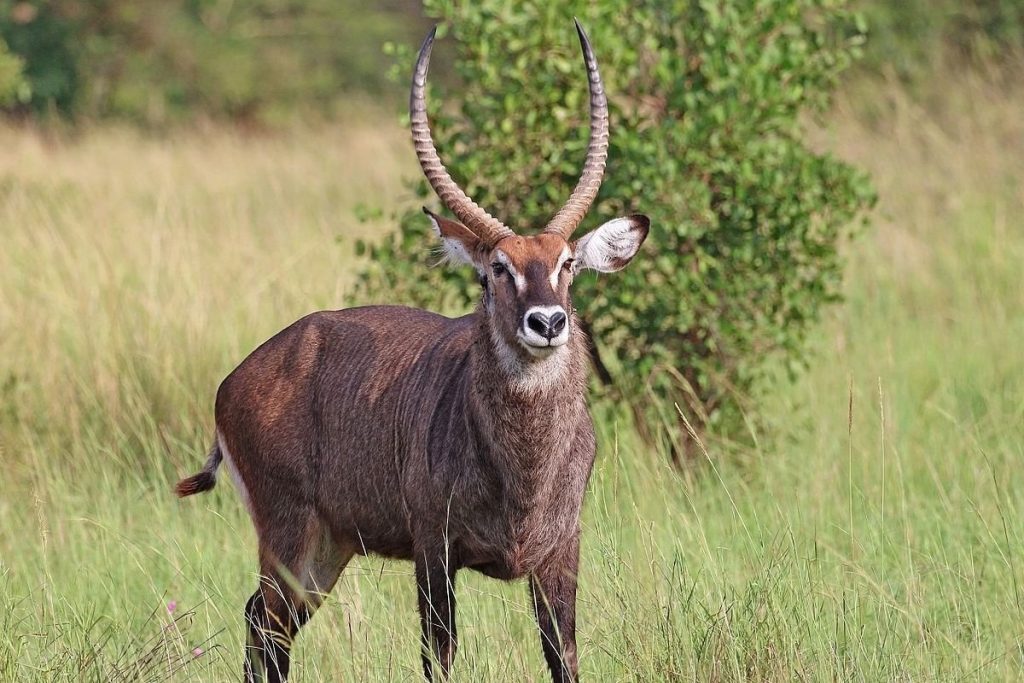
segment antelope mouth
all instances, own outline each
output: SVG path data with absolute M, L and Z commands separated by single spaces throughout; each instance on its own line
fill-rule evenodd
M 536 358 L 547 358 L 568 342 L 568 335 L 553 338 L 549 340 L 532 338 L 533 336 L 528 337 L 520 332 L 517 336 L 520 344 L 530 355 Z

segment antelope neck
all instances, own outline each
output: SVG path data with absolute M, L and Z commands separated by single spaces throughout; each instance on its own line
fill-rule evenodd
M 514 365 L 502 354 L 515 353 L 512 349 L 500 348 L 504 341 L 492 328 L 485 312 L 478 308 L 477 340 L 472 346 L 469 368 L 470 377 L 469 426 L 478 445 L 488 456 L 524 466 L 558 460 L 558 456 L 569 451 L 579 422 L 585 414 L 586 354 L 584 341 L 574 319 L 569 341 L 549 358 L 532 360 L 518 359 Z

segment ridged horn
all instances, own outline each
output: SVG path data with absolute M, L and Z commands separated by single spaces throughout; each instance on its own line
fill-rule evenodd
M 544 228 L 544 232 L 557 234 L 568 240 L 579 225 L 595 199 L 601 183 L 606 163 L 609 139 L 609 126 L 607 101 L 595 56 L 588 38 L 579 21 L 575 20 L 588 75 L 590 98 L 590 138 L 584 167 L 579 180 L 570 198 Z
M 482 240 L 492 246 L 505 237 L 515 235 L 513 231 L 474 202 L 454 181 L 442 163 L 433 142 L 426 112 L 425 90 L 431 50 L 437 29 L 436 25 L 422 44 L 415 66 L 410 97 L 410 114 L 413 142 L 420 165 L 429 183 L 444 204 L 462 223 Z

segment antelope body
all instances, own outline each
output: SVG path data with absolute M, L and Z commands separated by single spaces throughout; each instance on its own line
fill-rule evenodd
M 301 319 L 259 347 L 223 382 L 216 396 L 216 440 L 203 471 L 177 484 L 182 497 L 213 488 L 218 465 L 224 460 L 250 512 L 258 535 L 261 583 L 244 608 L 248 635 L 244 664 L 245 681 L 287 678 L 290 646 L 299 628 L 310 618 L 353 556 L 371 554 L 414 561 L 422 626 L 424 674 L 431 680 L 436 667 L 446 678 L 456 649 L 454 580 L 458 569 L 469 568 L 502 580 L 528 577 L 545 656 L 554 681 L 576 681 L 575 602 L 581 507 L 595 452 L 595 437 L 586 405 L 587 342 L 572 312 L 569 290 L 573 277 L 585 267 L 608 273 L 626 266 L 647 236 L 648 219 L 634 216 L 613 220 L 575 242 L 568 241 L 596 195 L 607 154 L 607 105 L 590 43 L 577 23 L 590 80 L 591 141 L 583 174 L 570 200 L 538 236 L 519 236 L 470 200 L 451 179 L 435 151 L 425 113 L 424 90 L 433 32 L 424 43 L 416 65 L 411 100 L 413 138 L 421 165 L 435 191 L 461 222 L 429 214 L 449 258 L 475 266 L 484 288 L 476 311 L 457 320 L 405 306 L 379 306 L 315 313 Z

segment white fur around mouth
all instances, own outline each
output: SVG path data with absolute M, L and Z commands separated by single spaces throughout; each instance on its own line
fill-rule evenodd
M 509 376 L 514 391 L 521 394 L 531 394 L 559 384 L 564 379 L 571 360 L 570 355 L 565 351 L 558 352 L 561 347 L 567 346 L 568 336 L 566 334 L 566 343 L 556 346 L 547 345 L 543 346 L 531 345 L 520 334 L 514 342 L 510 342 L 491 326 L 491 335 L 497 355 L 498 364 Z M 523 353 L 516 346 L 522 347 L 530 358 L 524 358 Z
M 567 340 L 556 338 L 543 345 L 537 345 L 526 339 L 522 334 L 517 335 L 521 346 L 526 349 L 528 353 L 532 356 L 540 358 L 546 358 L 563 346 L 564 346 Z

